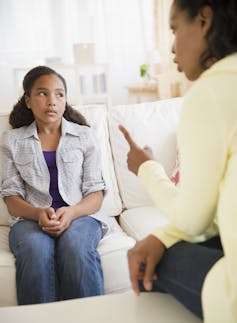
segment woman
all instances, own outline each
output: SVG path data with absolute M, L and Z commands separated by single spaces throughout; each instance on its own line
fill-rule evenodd
M 159 228 L 128 252 L 131 279 L 134 290 L 139 294 L 139 281 L 142 277 L 145 290 L 152 290 L 152 280 L 157 277 L 158 288 L 171 294 L 197 315 L 209 323 L 237 322 L 237 201 L 236 197 L 237 177 L 237 31 L 237 0 L 224 1 L 214 0 L 174 0 L 171 8 L 170 23 L 175 38 L 172 48 L 179 71 L 183 71 L 189 80 L 197 80 L 185 98 L 178 133 L 178 141 L 181 171 L 179 189 L 172 184 L 161 165 L 154 160 L 151 151 L 138 147 L 124 127 L 119 126 L 130 146 L 128 157 L 128 168 L 138 175 L 156 204 L 170 218 L 170 225 Z
M 106 187 L 102 176 L 99 147 L 94 134 L 80 113 L 70 107 L 66 101 L 67 90 L 64 78 L 54 70 L 44 66 L 38 66 L 28 72 L 23 81 L 24 94 L 14 107 L 10 115 L 10 123 L 13 129 L 3 133 L 2 160 L 3 176 L 1 186 L 1 192 L 12 218 L 12 224 L 9 236 L 10 247 L 16 259 L 16 275 L 18 304 L 29 304 L 50 302 L 59 300 L 100 295 L 104 293 L 103 274 L 99 255 L 96 248 L 103 235 L 108 231 L 107 218 L 99 212 Z

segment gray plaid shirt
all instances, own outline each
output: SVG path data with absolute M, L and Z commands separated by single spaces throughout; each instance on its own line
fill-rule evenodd
M 18 195 L 31 204 L 38 207 L 51 207 L 52 199 L 49 193 L 50 177 L 49 171 L 43 154 L 35 122 L 30 125 L 4 132 L 2 137 L 1 154 L 2 172 L 1 193 L 2 197 L 14 195 Z M 58 171 L 58 185 L 59 191 L 64 201 L 69 205 L 74 205 L 80 202 L 84 197 L 93 192 L 107 189 L 102 176 L 100 149 L 94 133 L 92 129 L 88 127 L 69 122 L 63 118 L 62 121 L 62 133 L 56 153 L 56 160 Z M 91 216 L 101 221 L 104 234 L 108 228 L 108 218 L 99 211 Z M 14 223 L 16 218 L 12 218 Z

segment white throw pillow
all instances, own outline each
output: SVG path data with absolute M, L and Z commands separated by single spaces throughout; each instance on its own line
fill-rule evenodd
M 107 186 L 108 190 L 105 196 L 104 201 L 102 206 L 102 210 L 106 215 L 111 216 L 115 216 L 120 214 L 122 210 L 122 204 L 119 193 L 113 162 L 112 156 L 109 139 L 109 135 L 107 121 L 107 111 L 105 106 L 101 105 L 87 105 L 89 106 L 80 107 L 79 110 L 86 118 L 88 122 L 91 126 L 96 132 L 100 142 L 101 150 L 102 166 L 103 176 Z
M 112 151 L 114 159 L 115 169 L 122 199 L 126 209 L 143 206 L 153 205 L 152 201 L 142 186 L 138 178 L 127 169 L 127 154 L 129 147 L 121 132 L 119 131 L 118 126 L 120 124 L 124 125 L 128 130 L 135 141 L 142 147 L 148 144 L 152 149 L 156 159 L 163 165 L 168 175 L 171 175 L 175 160 L 177 144 L 176 139 L 176 130 L 181 108 L 182 98 L 177 98 L 173 99 L 152 102 L 132 105 L 125 105 L 112 107 L 109 112 L 109 126 Z
M 6 130 L 10 129 L 10 126 L 8 121 L 9 119 L 9 115 L 6 111 L 6 113 L 0 113 L 0 137 L 2 133 Z

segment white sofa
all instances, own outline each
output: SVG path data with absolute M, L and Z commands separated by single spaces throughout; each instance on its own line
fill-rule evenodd
M 102 106 L 90 106 L 80 109 L 99 136 L 101 144 L 101 152 L 104 177 L 109 189 L 103 204 L 103 210 L 111 218 L 112 233 L 104 237 L 101 241 L 98 248 L 101 257 L 105 280 L 105 294 L 125 292 L 131 290 L 127 262 L 127 250 L 133 246 L 136 240 L 142 239 L 156 226 L 165 224 L 167 220 L 154 205 L 140 183 L 138 178 L 127 169 L 126 160 L 128 145 L 118 129 L 118 125 L 122 124 L 128 129 L 135 140 L 142 146 L 147 144 L 152 147 L 156 157 L 164 166 L 168 174 L 171 174 L 174 165 L 176 152 L 176 129 L 180 113 L 182 98 L 178 98 L 156 102 L 112 107 L 108 110 Z M 9 306 L 16 305 L 15 271 L 14 258 L 8 247 L 8 213 L 4 203 L 0 198 L 0 306 Z M 0 133 L 8 127 L 8 114 L 0 114 Z M 116 220 L 119 219 L 120 226 Z

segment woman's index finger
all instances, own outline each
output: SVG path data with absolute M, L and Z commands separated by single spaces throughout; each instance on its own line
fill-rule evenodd
M 126 128 L 122 125 L 119 125 L 119 129 L 123 134 L 130 147 L 130 148 L 137 147 L 137 144 L 135 142 L 132 138 L 130 134 Z

